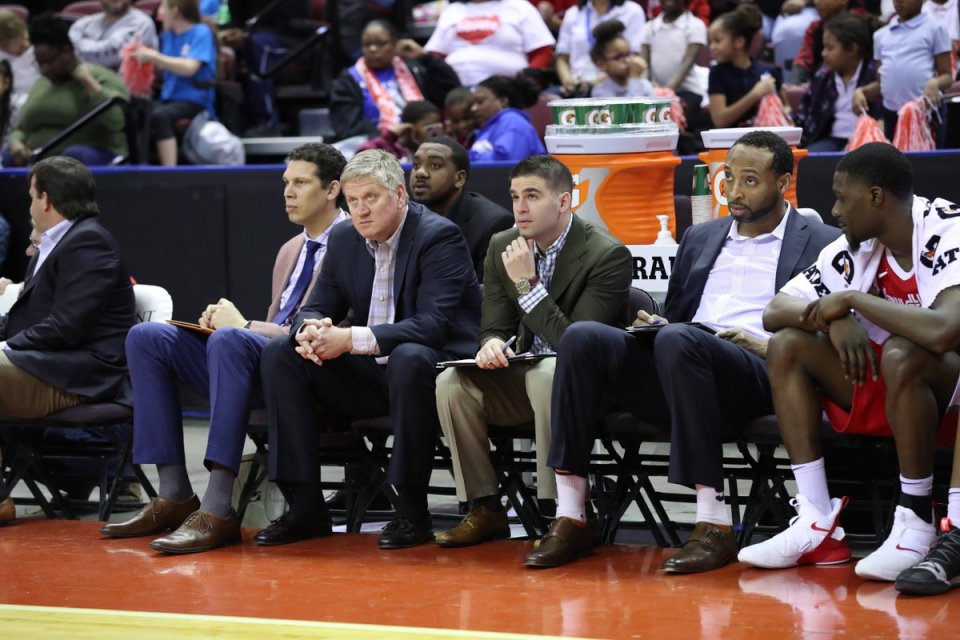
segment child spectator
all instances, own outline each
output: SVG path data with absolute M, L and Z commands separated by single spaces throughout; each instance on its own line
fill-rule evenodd
M 876 71 L 872 59 L 872 33 L 866 20 L 847 13 L 836 16 L 826 23 L 823 34 L 823 65 L 815 75 L 795 115 L 796 124 L 803 128 L 803 143 L 810 151 L 821 152 L 840 151 L 844 149 L 854 129 L 858 115 L 853 109 L 853 96 L 855 89 L 869 84 L 876 80 Z M 871 104 L 873 117 L 879 116 L 879 105 Z
M 950 64 L 951 43 L 944 26 L 920 11 L 924 0 L 899 0 L 895 6 L 897 15 L 890 24 L 878 30 L 873 36 L 874 54 L 878 69 L 878 80 L 866 86 L 857 89 L 854 96 L 854 109 L 866 110 L 868 101 L 882 96 L 883 117 L 885 133 L 890 140 L 894 138 L 900 108 L 906 103 L 923 95 L 937 108 L 941 103 L 941 90 L 951 85 Z
M 469 151 L 470 162 L 489 162 L 494 161 L 517 162 L 531 155 L 544 154 L 545 149 L 539 135 L 530 122 L 529 116 L 522 110 L 534 104 L 539 97 L 539 90 L 530 78 L 519 74 L 516 78 L 493 76 L 482 81 L 475 90 L 472 110 L 480 128 Z
M 707 29 L 703 22 L 687 9 L 685 0 L 661 0 L 662 13 L 646 24 L 643 32 L 641 54 L 648 64 L 650 79 L 655 85 L 673 90 L 684 103 L 689 123 L 692 115 L 699 112 L 704 90 L 694 66 L 701 51 L 707 44 Z
M 483 79 L 496 75 L 512 76 L 526 68 L 545 69 L 550 68 L 555 41 L 537 9 L 528 0 L 472 0 L 451 2 L 441 14 L 436 27 L 425 47 L 426 51 L 442 56 L 455 71 L 464 85 L 473 88 Z
M 626 27 L 618 19 L 598 24 L 593 31 L 594 44 L 589 53 L 596 67 L 606 75 L 605 79 L 593 87 L 591 95 L 595 97 L 653 96 L 653 86 L 648 80 L 642 77 L 647 69 L 646 61 L 638 55 L 631 55 L 630 46 L 623 35 Z
M 381 149 L 395 156 L 402 162 L 410 162 L 414 153 L 421 143 L 443 133 L 443 126 L 440 122 L 440 113 L 438 107 L 427 101 L 413 101 L 406 104 L 400 116 L 400 123 L 386 130 L 379 136 L 370 140 L 359 147 L 358 152 L 373 149 Z
M 215 116 L 213 83 L 217 73 L 217 40 L 213 27 L 201 21 L 197 0 L 163 0 L 158 9 L 158 17 L 163 27 L 159 51 L 142 45 L 133 51 L 140 62 L 152 62 L 162 73 L 163 81 L 159 100 L 154 104 L 149 121 L 150 131 L 155 140 L 160 164 L 164 166 L 176 166 L 178 159 L 178 145 L 174 123 L 182 119 L 192 119 L 205 110 L 212 120 Z
M 748 52 L 749 44 L 762 25 L 762 14 L 754 4 L 741 4 L 733 11 L 723 14 L 714 21 L 709 30 L 711 54 L 716 63 L 709 71 L 708 91 L 710 115 L 716 128 L 746 126 L 757 113 L 758 105 L 764 96 L 779 92 L 782 88 L 782 71 L 779 67 L 752 60 Z
M 819 69 L 823 61 L 822 53 L 824 36 L 824 26 L 831 18 L 847 11 L 849 0 L 815 0 L 814 5 L 818 14 L 819 18 L 808 25 L 801 47 L 795 56 L 791 70 L 791 83 L 796 84 L 803 84 L 809 81 Z M 858 9 L 859 13 L 863 13 L 863 9 Z
M 594 32 L 601 24 L 616 20 L 623 25 L 624 38 L 628 44 L 628 52 L 639 53 L 644 24 L 646 20 L 643 8 L 632 0 L 578 0 L 577 5 L 568 9 L 564 16 L 556 47 L 556 70 L 564 96 L 585 95 L 590 94 L 590 87 L 602 79 L 592 51 L 596 44 Z
M 466 148 L 470 146 L 471 139 L 476 129 L 476 122 L 472 112 L 473 94 L 470 90 L 464 87 L 459 87 L 452 90 L 447 94 L 444 104 L 444 128 L 446 135 L 450 136 Z

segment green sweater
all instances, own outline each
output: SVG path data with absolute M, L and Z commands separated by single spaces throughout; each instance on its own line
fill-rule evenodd
M 122 80 L 115 72 L 95 64 L 89 64 L 91 75 L 101 84 L 101 90 L 92 96 L 74 78 L 59 84 L 52 84 L 49 79 L 41 75 L 32 89 L 21 111 L 19 123 L 9 137 L 23 142 L 30 149 L 38 148 L 90 110 L 111 97 L 120 96 L 129 100 L 129 94 Z M 127 145 L 124 130 L 124 115 L 122 109 L 114 107 L 101 114 L 95 121 L 57 147 L 53 153 L 59 153 L 68 146 L 80 144 L 91 145 L 109 149 L 118 155 L 127 154 Z

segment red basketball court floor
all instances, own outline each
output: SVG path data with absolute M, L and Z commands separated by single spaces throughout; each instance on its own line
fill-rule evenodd
M 558 570 L 528 571 L 520 564 L 531 543 L 514 539 L 456 551 L 429 545 L 386 553 L 376 548 L 376 534 L 344 534 L 283 547 L 263 548 L 252 543 L 252 531 L 245 531 L 243 544 L 192 556 L 166 557 L 148 548 L 149 539 L 115 540 L 100 537 L 97 523 L 28 518 L 0 531 L 0 637 L 86 638 L 223 637 L 419 638 L 552 636 L 679 639 L 747 638 L 751 640 L 801 638 L 960 638 L 960 591 L 932 598 L 898 597 L 891 584 L 864 582 L 854 574 L 852 563 L 838 567 L 764 571 L 734 565 L 704 575 L 676 576 L 659 573 L 658 566 L 673 550 L 623 545 L 602 548 L 592 557 Z

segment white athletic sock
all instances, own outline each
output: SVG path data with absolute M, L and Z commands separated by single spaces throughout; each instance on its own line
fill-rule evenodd
M 827 515 L 832 511 L 825 471 L 824 461 L 822 457 L 813 461 L 798 465 L 791 465 L 798 487 L 798 493 L 806 498 L 822 514 Z
M 923 497 L 932 495 L 933 483 L 933 475 L 919 479 L 911 479 L 905 478 L 901 473 L 900 478 L 901 490 L 904 494 Z
M 951 526 L 956 527 L 960 527 L 960 487 L 952 487 L 949 489 L 948 500 L 948 517 L 951 522 Z
M 695 485 L 696 495 L 696 522 L 707 522 L 718 525 L 730 526 L 732 523 L 729 511 L 725 503 L 724 494 L 709 486 L 697 484 Z
M 585 477 L 569 474 L 558 474 L 556 475 L 557 493 L 557 504 L 556 517 L 566 517 L 585 522 L 585 504 L 587 497 L 587 481 Z

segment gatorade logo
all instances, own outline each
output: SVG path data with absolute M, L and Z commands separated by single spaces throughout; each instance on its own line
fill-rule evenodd
M 644 124 L 656 124 L 658 115 L 657 109 L 653 108 L 648 108 L 644 114 Z
M 725 176 L 722 170 L 717 170 L 713 177 L 713 193 L 716 204 L 714 207 L 713 217 L 718 219 L 720 212 L 720 208 L 728 205 L 728 201 L 725 195 Z
M 576 124 L 576 114 L 574 109 L 566 109 L 561 111 L 559 116 L 560 124 L 563 126 L 567 126 Z
M 588 112 L 587 117 L 587 123 L 590 125 L 596 125 L 605 124 L 605 120 L 603 116 L 604 110 L 600 109 L 596 109 Z
M 665 106 L 660 109 L 658 116 L 660 122 L 666 123 L 671 122 L 671 106 Z
M 588 180 L 581 186 L 579 173 L 577 173 L 572 175 L 572 181 L 573 187 L 571 195 L 571 210 L 575 211 L 580 205 L 582 201 L 586 201 L 587 198 Z M 583 196 L 581 199 L 581 188 L 584 190 Z

